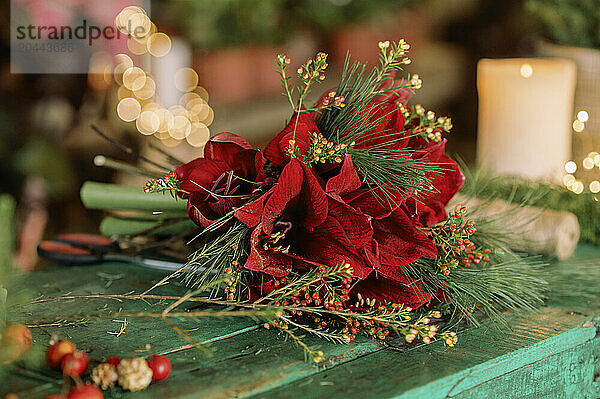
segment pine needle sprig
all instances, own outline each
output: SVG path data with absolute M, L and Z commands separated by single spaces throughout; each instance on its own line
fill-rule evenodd
M 400 86 L 385 89 L 381 87 L 384 80 L 393 72 L 402 70 L 402 66 L 411 62 L 404 56 L 410 46 L 402 40 L 392 43 L 392 50 L 388 52 L 389 42 L 380 42 L 379 46 L 381 50 L 380 59 L 380 65 L 374 68 L 370 73 L 366 75 L 366 65 L 357 61 L 350 64 L 350 53 L 347 54 L 337 93 L 345 98 L 346 104 L 345 108 L 328 110 L 318 121 L 318 126 L 323 135 L 329 135 L 335 132 L 351 132 L 356 124 L 376 95 L 391 91 L 412 90 L 414 80 Z
M 352 143 L 357 144 L 347 151 L 352 155 L 353 163 L 365 183 L 374 184 L 373 191 L 380 201 L 393 204 L 398 191 L 404 190 L 416 193 L 429 187 L 429 173 L 441 173 L 442 166 L 435 163 L 410 159 L 411 150 L 394 145 L 394 136 L 398 136 L 405 131 L 391 131 L 377 132 L 379 136 L 390 136 L 386 145 L 359 145 L 374 139 L 373 133 L 395 110 L 370 120 L 364 115 L 374 115 L 377 110 L 377 104 L 373 104 L 374 97 L 390 92 L 413 91 L 421 86 L 422 83 L 417 74 L 397 85 L 392 85 L 386 88 L 382 87 L 385 79 L 390 79 L 390 73 L 401 70 L 410 61 L 406 56 L 409 45 L 402 40 L 398 42 L 380 42 L 380 65 L 368 72 L 365 64 L 358 62 L 350 63 L 350 54 L 347 54 L 340 82 L 337 89 L 337 94 L 343 96 L 346 102 L 346 107 L 326 110 L 317 120 L 317 125 L 321 133 L 327 138 L 335 142 Z
M 543 299 L 546 283 L 541 277 L 543 268 L 546 264 L 538 257 L 522 257 L 503 248 L 490 255 L 491 259 L 490 264 L 486 263 L 453 269 L 451 273 L 445 274 L 441 271 L 446 262 L 444 254 L 435 258 L 422 258 L 411 264 L 404 266 L 403 270 L 411 280 L 421 283 L 426 291 L 432 293 L 435 299 L 450 304 L 455 312 L 454 316 L 459 319 L 464 318 L 475 325 L 479 325 L 479 321 L 473 316 L 473 311 L 478 308 L 488 317 L 504 322 L 502 312 L 506 310 L 532 310 L 543 303 Z M 492 246 L 497 242 L 491 233 L 486 240 L 481 239 L 486 234 L 479 225 L 479 230 L 473 237 L 473 241 Z
M 185 274 L 183 280 L 186 285 L 190 287 L 198 287 L 205 286 L 226 276 L 228 279 L 232 275 L 231 270 L 225 270 L 232 267 L 237 270 L 239 264 L 243 264 L 243 261 L 247 254 L 248 241 L 250 236 L 250 231 L 243 223 L 237 222 L 226 231 L 207 243 L 201 248 L 192 254 L 184 270 Z M 210 295 L 215 295 L 217 290 L 213 289 Z M 240 289 L 236 294 L 240 295 Z

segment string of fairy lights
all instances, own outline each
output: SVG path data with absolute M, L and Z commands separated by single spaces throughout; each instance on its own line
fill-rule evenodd
M 564 175 L 562 180 L 565 187 L 577 194 L 581 194 L 587 189 L 592 193 L 596 194 L 600 193 L 600 181 L 596 180 L 591 180 L 587 185 L 581 180 L 576 178 L 575 174 L 578 169 L 578 165 L 575 161 L 571 160 L 564 164 L 565 175 Z M 577 134 L 582 134 L 590 117 L 588 112 L 585 110 L 579 110 L 576 115 L 576 118 L 572 124 L 573 131 Z M 600 169 L 600 153 L 593 151 L 588 153 L 586 157 L 581 162 L 582 170 L 591 171 L 596 167 Z M 600 200 L 600 196 L 593 196 L 598 201 Z
M 214 120 L 214 112 L 208 103 L 209 96 L 206 90 L 198 85 L 198 74 L 191 68 L 181 68 L 175 73 L 173 83 L 182 94 L 177 104 L 167 107 L 161 104 L 156 92 L 156 83 L 154 77 L 140 67 L 135 65 L 131 57 L 126 54 L 119 54 L 115 56 L 116 65 L 112 69 L 112 75 L 119 87 L 117 91 L 118 101 L 116 108 L 117 115 L 123 122 L 135 122 L 136 129 L 141 134 L 158 138 L 165 146 L 174 147 L 185 141 L 193 147 L 202 147 L 210 137 L 209 127 Z M 115 17 L 115 27 L 128 36 L 127 43 L 128 50 L 137 57 L 149 53 L 152 57 L 164 57 L 171 51 L 171 39 L 167 34 L 160 32 L 141 7 L 127 6 Z

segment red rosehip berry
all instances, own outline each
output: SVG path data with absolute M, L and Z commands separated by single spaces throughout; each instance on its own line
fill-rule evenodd
M 79 384 L 72 388 L 69 392 L 67 399 L 103 399 L 104 397 L 101 390 L 92 384 Z
M 73 377 L 79 377 L 86 371 L 89 364 L 89 358 L 83 351 L 77 350 L 72 354 L 68 354 L 63 357 L 61 364 L 63 374 Z
M 121 358 L 119 357 L 113 356 L 115 357 L 111 357 L 106 360 L 106 363 L 110 364 L 116 367 L 120 364 L 121 360 Z
M 6 326 L 2 332 L 2 337 L 1 341 L 2 348 L 2 352 L 6 354 L 7 358 L 12 361 L 16 360 L 29 350 L 32 345 L 32 335 L 30 330 L 24 324 L 11 324 Z
M 75 350 L 75 346 L 69 341 L 64 340 L 60 340 L 54 344 L 49 347 L 46 352 L 46 360 L 48 364 L 52 367 L 56 367 L 60 365 L 62 360 L 64 356 L 68 354 L 72 354 Z
M 160 381 L 166 379 L 169 375 L 171 371 L 171 363 L 169 359 L 165 356 L 159 355 L 152 355 L 147 359 L 147 363 L 149 367 L 153 372 L 152 380 L 156 381 Z

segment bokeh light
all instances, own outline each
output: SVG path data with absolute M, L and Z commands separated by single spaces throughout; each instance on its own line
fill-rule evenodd
M 174 119 L 174 115 L 168 110 L 163 108 L 161 108 L 156 111 L 155 112 L 159 119 L 159 126 L 157 130 L 159 132 L 164 133 L 168 133 L 169 128 L 172 127 Z
M 135 120 L 139 117 L 141 110 L 141 105 L 136 99 L 132 98 L 124 98 L 118 103 L 117 108 L 117 114 L 122 120 L 126 122 L 130 122 Z
M 130 15 L 127 21 L 127 25 L 126 27 L 131 38 L 140 39 L 148 35 L 151 29 L 151 22 L 145 12 L 138 12 Z
M 210 132 L 207 126 L 200 122 L 194 122 L 191 129 L 190 134 L 186 137 L 186 141 L 192 146 L 197 147 L 202 147 L 207 142 L 210 137 Z
M 572 125 L 574 131 L 578 133 L 582 132 L 584 130 L 585 126 L 585 124 L 579 120 L 578 119 L 574 121 Z
M 588 121 L 589 119 L 589 115 L 587 111 L 583 110 L 582 110 L 577 113 L 577 120 L 584 123 Z
M 196 72 L 191 68 L 180 68 L 175 74 L 175 86 L 179 91 L 184 92 L 188 92 L 193 91 L 197 87 L 198 81 L 198 76 Z
M 575 181 L 572 186 L 571 189 L 575 194 L 581 194 L 584 190 L 584 184 L 580 181 Z
M 145 135 L 151 135 L 155 133 L 160 125 L 160 121 L 158 117 L 154 111 L 143 111 L 140 115 L 136 122 L 136 126 L 139 132 Z
M 144 71 L 138 67 L 131 67 L 126 70 L 123 74 L 123 85 L 127 88 L 133 91 L 139 90 L 145 85 L 146 79 L 146 75 Z
M 142 100 L 147 100 L 155 96 L 156 85 L 153 79 L 149 76 L 145 76 L 145 80 L 143 86 L 138 89 L 134 89 L 133 91 L 136 97 Z
M 210 137 L 210 131 L 208 127 L 214 121 L 214 112 L 208 103 L 209 96 L 207 90 L 198 85 L 198 74 L 191 68 L 182 68 L 176 72 L 173 83 L 178 90 L 183 93 L 178 104 L 167 109 L 157 102 L 157 84 L 153 77 L 136 65 L 128 54 L 117 54 L 114 58 L 115 67 L 107 66 L 107 82 L 113 79 L 118 83 L 117 95 L 119 102 L 117 106 L 117 115 L 125 122 L 135 122 L 137 130 L 144 135 L 153 135 L 168 147 L 174 147 L 185 141 L 191 146 L 202 147 Z M 169 53 L 172 44 L 169 36 L 159 31 L 142 8 L 135 6 L 127 6 L 115 17 L 115 24 L 122 33 L 130 35 L 127 42 L 128 50 L 135 55 L 149 54 L 155 57 L 162 57 Z
M 135 6 L 127 6 L 116 16 L 114 21 L 115 25 L 120 32 L 124 34 L 129 34 L 129 29 L 128 22 L 134 15 L 139 14 L 145 15 L 145 11 L 141 7 Z
M 127 42 L 127 47 L 130 52 L 136 55 L 142 55 L 146 53 L 147 51 L 147 46 L 144 44 L 140 43 L 137 41 L 132 37 L 128 37 Z
M 570 174 L 572 174 L 577 170 L 577 166 L 575 162 L 573 161 L 569 161 L 565 163 L 565 171 Z
M 522 64 L 520 68 L 520 75 L 525 78 L 530 78 L 533 74 L 533 70 L 532 66 L 528 63 L 524 63 L 526 64 Z
M 589 188 L 592 193 L 599 193 L 600 191 L 600 182 L 595 180 L 589 184 Z
M 162 57 L 169 53 L 171 46 L 171 40 L 168 35 L 158 32 L 160 33 L 155 33 L 150 36 L 147 42 L 147 49 L 150 54 L 156 57 Z
M 199 95 L 204 101 L 208 102 L 209 98 L 209 94 L 206 89 L 201 86 L 198 86 L 195 91 L 195 93 Z
M 172 126 L 169 129 L 169 134 L 173 139 L 181 140 L 185 138 L 190 134 L 191 130 L 191 123 L 189 119 L 185 116 L 181 115 L 176 115 L 173 120 Z
M 570 174 L 565 174 L 567 175 L 564 175 L 562 180 L 564 185 L 567 187 L 571 187 L 572 185 L 575 181 L 576 180 L 574 176 Z

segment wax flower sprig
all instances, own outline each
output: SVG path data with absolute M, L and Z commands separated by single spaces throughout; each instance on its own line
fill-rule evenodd
M 334 108 L 343 108 L 345 105 L 343 96 L 337 96 L 335 91 L 329 92 L 327 97 L 315 107 L 311 108 L 304 108 L 303 103 L 313 84 L 322 82 L 326 77 L 324 73 L 328 66 L 327 60 L 328 54 L 320 52 L 315 55 L 314 59 L 310 58 L 303 64 L 297 68 L 296 72 L 301 85 L 296 87 L 290 83 L 291 76 L 287 76 L 287 70 L 291 62 L 290 58 L 283 54 L 279 54 L 276 58 L 276 60 L 283 90 L 294 113 L 318 111 L 319 112 Z M 298 99 L 294 100 L 293 92 L 295 87 L 298 93 Z
M 180 182 L 178 182 L 176 174 L 174 171 L 170 171 L 169 173 L 165 174 L 162 178 L 149 180 L 146 183 L 144 187 L 144 193 L 163 193 L 168 192 L 174 196 L 178 193 L 189 194 L 189 192 L 180 188 Z
M 411 63 L 411 59 L 406 56 L 411 46 L 402 39 L 396 42 L 385 41 L 381 41 L 377 44 L 381 51 L 380 57 L 382 58 L 383 69 L 396 69 L 401 68 L 402 65 L 407 65 Z
M 441 318 L 442 314 L 437 309 L 426 312 L 416 312 L 411 308 L 402 304 L 387 303 L 363 297 L 359 294 L 351 299 L 348 292 L 353 282 L 352 267 L 345 262 L 331 268 L 321 267 L 313 269 L 302 275 L 293 275 L 272 280 L 271 284 L 275 289 L 253 302 L 254 306 L 273 306 L 284 311 L 274 319 L 263 323 L 266 329 L 276 328 L 289 335 L 316 362 L 323 361 L 322 352 L 308 347 L 293 330 L 301 330 L 334 342 L 347 343 L 354 341 L 358 335 L 362 335 L 383 340 L 392 332 L 404 337 L 406 341 L 410 343 L 418 339 L 427 344 L 432 343 L 437 336 L 450 346 L 454 346 L 458 339 L 455 333 L 450 331 L 438 333 L 438 326 L 430 322 L 434 319 Z
M 422 136 L 427 141 L 441 142 L 443 138 L 442 132 L 449 133 L 453 126 L 450 117 L 436 117 L 435 113 L 431 110 L 427 111 L 422 105 L 418 104 L 413 107 L 406 106 L 400 103 L 399 107 L 405 119 L 405 123 L 411 125 L 413 134 Z
M 493 251 L 488 248 L 480 248 L 469 238 L 477 231 L 475 227 L 475 222 L 465 217 L 466 207 L 458 205 L 454 211 L 450 213 L 446 220 L 426 230 L 432 237 L 441 250 L 438 254 L 440 258 L 441 270 L 445 275 L 449 275 L 452 269 L 460 266 L 467 267 L 478 264 L 483 261 L 484 263 L 490 262 L 490 255 Z

